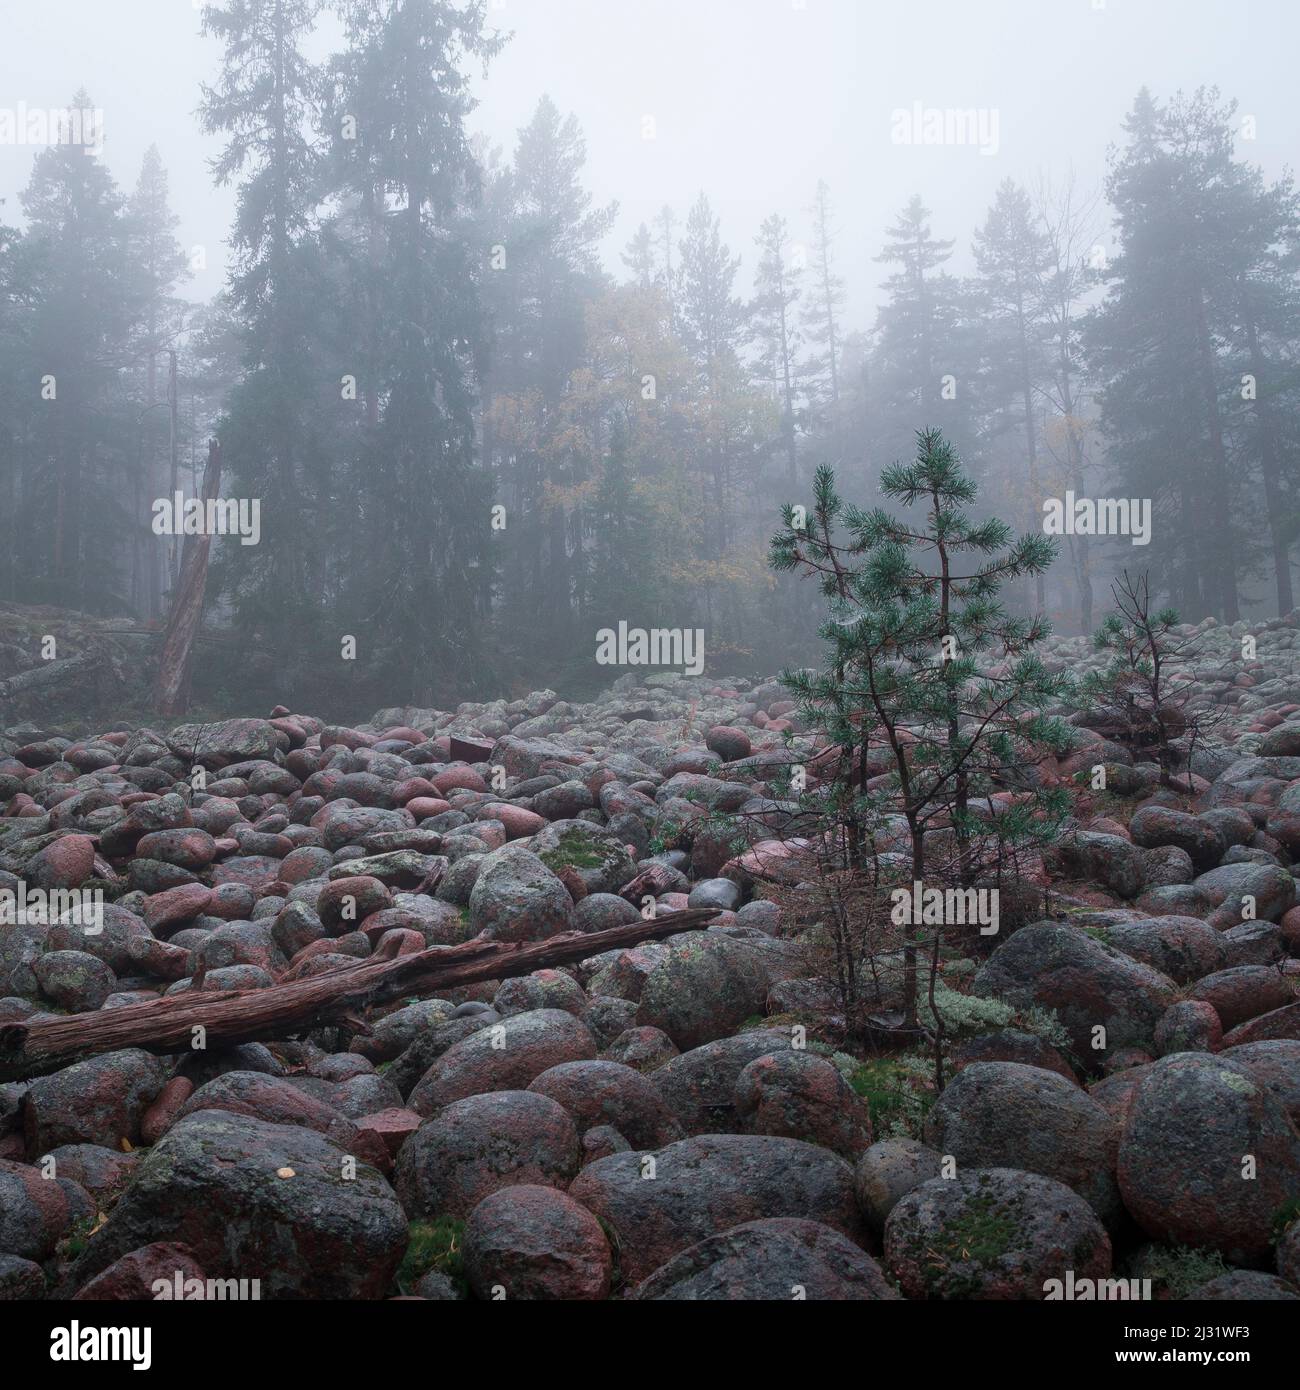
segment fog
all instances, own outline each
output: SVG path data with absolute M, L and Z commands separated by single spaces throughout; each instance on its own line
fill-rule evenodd
M 1257 1307 L 1300 1299 L 1300 217 L 1297 0 L 0 0 L 0 1300 L 271 1300 L 295 1371 L 373 1377 L 391 1301 L 886 1301 L 893 1338 L 955 1384 L 992 1325 L 964 1302 L 1090 1301 L 1082 1336 L 1059 1344 L 1076 1374 L 1128 1360 L 1264 1360 L 1295 1376 L 1295 1316 Z M 127 1328 L 55 1327 L 48 1354 L 183 1373 L 195 1348 L 135 1311 Z M 1039 1340 L 1013 1329 L 996 1351 L 1022 1378 L 1045 1373 Z M 347 1302 L 347 1335 L 295 1321 L 314 1301 Z M 47 1330 L 39 1316 L 6 1330 L 5 1353 Z M 235 1309 L 221 1344 L 248 1360 Z
M 933 0 L 914 4 L 858 0 L 492 0 L 489 22 L 514 36 L 476 88 L 481 104 L 469 124 L 508 153 L 544 92 L 579 119 L 588 147 L 587 181 L 598 205 L 617 200 L 621 212 L 603 247 L 610 270 L 635 227 L 667 205 L 683 210 L 706 188 L 728 237 L 753 272 L 752 237 L 769 211 L 783 209 L 805 236 L 800 219 L 819 177 L 835 189 L 852 319 L 865 328 L 883 275 L 873 261 L 886 225 L 915 191 L 932 207 L 937 235 L 959 238 L 959 257 L 1001 178 L 1025 180 L 1072 165 L 1083 185 L 1101 183 L 1106 152 L 1142 84 L 1161 94 L 1215 83 L 1258 121 L 1250 156 L 1275 174 L 1300 155 L 1293 86 L 1300 12 L 1285 0 Z M 200 83 L 211 80 L 219 45 L 200 35 L 199 6 L 189 0 L 65 0 L 44 6 L 4 0 L 0 90 L 9 105 L 58 107 L 83 84 L 105 114 L 107 160 L 127 183 L 149 144 L 157 143 L 170 176 L 182 244 L 208 248 L 207 267 L 191 285 L 205 299 L 222 286 L 233 190 L 213 188 L 207 167 L 220 142 L 201 133 L 194 116 Z M 996 109 L 1001 142 L 994 156 L 968 147 L 909 147 L 891 142 L 892 113 L 919 101 L 928 107 Z M 0 145 L 0 193 L 9 216 L 30 170 L 31 149 Z M 324 54 L 339 31 L 324 18 L 315 50 Z M 645 115 L 656 118 L 655 139 L 641 136 Z

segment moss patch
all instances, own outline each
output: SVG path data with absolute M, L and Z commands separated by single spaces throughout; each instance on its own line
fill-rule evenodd
M 449 1277 L 461 1293 L 469 1292 L 463 1264 L 462 1241 L 465 1222 L 444 1216 L 431 1221 L 417 1221 L 410 1224 L 407 1250 L 396 1276 L 397 1285 L 403 1294 L 413 1293 L 415 1285 L 427 1272 L 436 1271 Z
M 538 856 L 548 868 L 557 873 L 565 867 L 572 867 L 580 869 L 597 869 L 603 867 L 610 858 L 609 852 L 592 839 L 577 831 L 569 830 L 562 835 L 554 849 L 544 851 Z
M 919 1138 L 923 1120 L 934 1101 L 934 1095 L 918 1088 L 919 1068 L 925 1066 L 912 1058 L 883 1057 L 862 1061 L 848 1077 L 850 1086 L 868 1105 L 873 1133 L 877 1139 L 901 1135 Z

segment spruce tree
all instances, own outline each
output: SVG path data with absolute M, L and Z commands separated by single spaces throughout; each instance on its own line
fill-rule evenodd
M 140 311 L 139 283 L 131 274 L 125 201 L 103 160 L 83 146 L 62 141 L 39 151 L 21 200 L 28 224 L 21 254 L 32 277 L 28 359 L 21 392 L 32 408 L 24 494 L 20 504 L 26 535 L 49 537 L 31 551 L 29 598 L 85 609 L 127 609 L 117 547 L 102 542 L 103 535 L 130 531 L 133 520 L 123 500 L 130 492 L 122 486 L 138 443 L 124 387 L 125 347 Z M 92 99 L 82 90 L 73 97 L 72 110 L 94 109 Z
M 977 343 L 972 341 L 967 298 L 962 284 L 944 269 L 952 254 L 954 242 L 933 237 L 929 213 L 919 196 L 911 199 L 888 232 L 885 247 L 875 259 L 894 268 L 883 285 L 888 297 L 877 314 L 873 371 L 877 442 L 887 459 L 907 449 L 916 418 L 944 420 L 945 435 L 971 456 L 976 445 L 980 366 Z
M 786 460 L 787 485 L 793 487 L 798 477 L 798 455 L 796 421 L 801 393 L 799 356 L 802 343 L 797 317 L 802 296 L 802 268 L 795 262 L 787 221 L 777 213 L 765 219 L 756 241 L 760 254 L 756 276 L 753 321 L 761 375 L 776 395 L 780 411 L 781 446 Z
M 1049 242 L 1025 190 L 1009 179 L 1001 184 L 983 227 L 976 232 L 974 248 L 986 370 L 983 374 L 986 414 L 998 434 L 1015 431 L 1023 445 L 1023 482 L 1017 478 L 1021 515 L 1030 527 L 1041 525 L 1043 492 L 1040 476 L 1040 448 L 1037 416 L 1041 410 L 1040 391 L 1047 373 L 1045 293 L 1050 262 Z M 1036 607 L 1044 608 L 1044 578 L 1037 575 Z

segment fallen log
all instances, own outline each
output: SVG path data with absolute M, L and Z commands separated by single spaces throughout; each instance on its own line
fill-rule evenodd
M 74 656 L 52 661 L 20 673 L 0 682 L 0 703 L 42 692 L 47 688 L 94 670 L 103 664 L 105 659 L 101 652 L 84 652 Z
M 704 927 L 719 915 L 717 909 L 694 909 L 589 934 L 571 933 L 528 944 L 473 940 L 456 947 L 436 947 L 410 955 L 362 962 L 323 974 L 257 990 L 208 992 L 193 991 L 108 1011 L 23 1020 L 0 1025 L 0 1081 L 23 1080 L 42 1075 L 107 1052 L 136 1047 L 160 1055 L 193 1050 L 199 1037 L 208 1049 L 286 1036 L 344 1020 L 358 1009 L 403 997 L 424 995 L 486 980 L 509 978 Z

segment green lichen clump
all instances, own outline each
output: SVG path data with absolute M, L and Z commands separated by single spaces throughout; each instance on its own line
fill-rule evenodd
M 1069 1048 L 1069 1036 L 1054 1011 L 1035 1007 L 1024 1010 L 1018 1009 L 1001 1000 L 960 993 L 937 981 L 932 1009 L 927 995 L 918 1000 L 918 1014 L 922 1023 L 933 1029 L 936 1025 L 936 1014 L 948 1039 L 971 1038 L 1006 1028 L 1012 1028 L 1032 1034 L 1060 1051 Z

